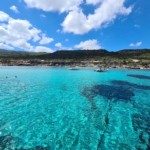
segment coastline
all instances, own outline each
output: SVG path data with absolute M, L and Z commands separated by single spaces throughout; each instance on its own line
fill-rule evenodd
M 146 70 L 150 70 L 150 64 L 146 65 L 141 65 L 141 64 L 137 62 L 124 64 L 125 63 L 117 62 L 110 62 L 109 64 L 101 61 L 82 61 L 78 62 L 68 61 L 49 61 L 37 60 L 33 62 L 33 59 L 31 63 L 31 60 L 14 60 L 7 62 L 3 62 L 3 64 L 0 60 L 0 66 L 23 66 L 28 67 L 26 66 L 37 67 L 80 67 L 87 68 L 85 67 L 96 68 L 105 68 L 128 69 L 135 69 Z
M 131 50 L 122 50 L 114 52 L 109 51 L 105 50 L 77 50 L 67 51 L 63 50 L 61 51 L 57 51 L 53 53 L 30 53 L 24 52 L 8 51 L 6 50 L 0 51 L 0 66 L 57 66 L 62 67 L 64 66 L 73 67 L 77 66 L 82 67 L 88 67 L 109 68 L 118 68 L 139 69 L 150 69 L 150 49 L 141 49 L 133 50 L 135 49 Z

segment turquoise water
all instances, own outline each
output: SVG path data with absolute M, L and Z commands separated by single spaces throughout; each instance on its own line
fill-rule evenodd
M 6 149 L 11 150 L 30 150 L 34 149 L 51 150 L 137 150 L 150 150 L 150 71 L 142 70 L 113 69 L 106 72 L 98 73 L 89 68 L 83 68 L 77 71 L 69 70 L 66 68 L 40 67 L 0 67 L 0 150 Z

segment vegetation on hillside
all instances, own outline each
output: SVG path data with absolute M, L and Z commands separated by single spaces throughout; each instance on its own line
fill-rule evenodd
M 68 50 L 57 51 L 53 53 L 36 53 L 12 51 L 0 50 L 0 65 L 12 65 L 10 66 L 17 65 L 26 65 L 24 66 L 30 65 L 28 66 L 35 65 L 58 66 L 69 65 L 90 66 L 94 66 L 115 67 L 123 67 L 140 68 L 144 67 L 145 68 L 150 68 L 150 49 L 129 50 L 121 50 L 116 52 L 112 52 L 102 49 L 100 50 L 78 50 L 66 51 Z
M 115 52 L 110 52 L 106 50 L 102 49 L 100 50 L 82 50 L 66 51 L 68 50 L 57 51 L 53 53 L 40 53 L 22 52 L 14 51 L 0 50 L 0 59 L 4 59 L 2 58 L 9 59 L 47 59 L 51 60 L 55 59 L 60 60 L 66 59 L 77 60 L 87 60 L 92 59 L 90 60 L 108 59 L 141 59 L 150 60 L 150 49 L 129 50 L 122 50 Z

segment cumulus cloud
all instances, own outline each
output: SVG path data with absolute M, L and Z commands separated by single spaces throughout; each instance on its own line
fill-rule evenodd
M 56 43 L 55 46 L 55 47 L 62 48 L 62 44 L 59 42 L 60 43 Z
M 37 52 L 51 52 L 49 53 L 53 52 L 53 50 L 49 48 L 42 46 L 38 46 L 34 48 L 34 51 Z
M 53 38 L 45 37 L 47 36 L 43 34 L 42 31 L 34 27 L 30 22 L 26 20 L 16 19 L 11 18 L 9 15 L 1 11 L 0 12 L 0 23 L 3 23 L 1 24 L 0 25 L 0 47 L 6 49 L 15 49 L 17 48 L 22 50 L 31 51 L 42 51 L 46 50 L 47 53 L 48 49 L 49 48 L 39 47 L 41 48 L 32 45 L 31 43 L 34 43 L 34 45 L 38 45 L 38 42 L 42 44 L 46 44 L 53 40 L 51 39 Z M 51 49 L 48 50 L 51 52 Z
M 51 42 L 55 40 L 52 38 L 46 37 L 44 33 L 42 36 L 42 38 L 39 43 L 42 45 L 51 43 Z
M 1 49 L 14 50 L 14 48 L 4 43 L 0 43 L 0 49 Z
M 2 11 L 0 11 L 0 22 L 8 21 L 10 19 L 9 15 Z
M 104 1 L 105 0 L 86 0 L 86 3 L 89 4 L 95 5 L 100 3 Z
M 24 1 L 27 5 L 27 6 L 31 8 L 35 8 L 40 9 L 46 11 L 53 11 L 66 12 L 74 9 L 79 6 L 82 2 L 82 0 L 58 0 L 54 2 L 53 0 L 24 0 Z
M 142 45 L 142 42 L 141 41 L 136 43 L 132 43 L 128 46 L 133 47 L 138 47 Z
M 75 45 L 75 48 L 79 49 L 90 50 L 100 49 L 101 47 L 97 40 L 95 39 L 91 39 L 89 40 L 80 42 L 79 44 Z
M 87 24 L 87 18 L 83 13 L 81 9 L 77 9 L 79 10 L 75 10 L 70 12 L 69 13 L 62 24 L 63 30 L 65 32 L 71 32 L 77 34 L 82 34 L 86 33 L 90 30 L 91 26 L 90 28 L 89 24 Z
M 19 13 L 18 8 L 14 5 L 10 7 L 10 11 L 11 10 L 16 13 Z
M 88 3 L 89 4 L 97 4 L 99 1 L 99 6 L 97 7 L 96 8 L 93 14 L 90 14 L 86 16 L 83 12 L 81 8 L 75 9 L 69 12 L 62 24 L 63 30 L 65 32 L 71 32 L 75 34 L 83 34 L 88 32 L 93 29 L 97 29 L 102 27 L 103 25 L 108 24 L 115 20 L 118 15 L 127 15 L 131 13 L 132 9 L 132 7 L 129 7 L 127 8 L 124 6 L 125 0 L 101 0 L 93 1 L 93 2 L 89 0 Z
M 84 34 L 94 29 L 97 29 L 103 27 L 103 26 L 112 22 L 120 15 L 126 15 L 130 14 L 132 10 L 131 6 L 127 7 L 126 8 L 125 3 L 127 0 L 79 0 L 58 0 L 54 2 L 53 0 L 24 0 L 28 7 L 40 9 L 44 11 L 57 11 L 61 13 L 66 12 L 66 16 L 61 24 L 64 32 L 68 32 L 76 34 Z M 87 15 L 83 13 L 82 5 L 83 3 L 86 9 L 87 4 L 88 5 L 93 5 L 94 12 L 93 14 L 89 14 Z

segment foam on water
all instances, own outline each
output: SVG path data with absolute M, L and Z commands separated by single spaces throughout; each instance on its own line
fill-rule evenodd
M 111 70 L 101 73 L 95 72 L 91 69 L 81 69 L 77 71 L 72 71 L 65 68 L 39 67 L 0 67 L 0 150 L 7 149 L 24 150 L 33 149 L 58 150 L 67 149 L 76 150 L 80 149 L 91 150 L 134 150 L 139 149 L 146 150 L 150 149 L 150 81 L 146 79 L 150 76 L 150 71 L 138 70 L 128 70 L 124 69 L 120 70 Z

